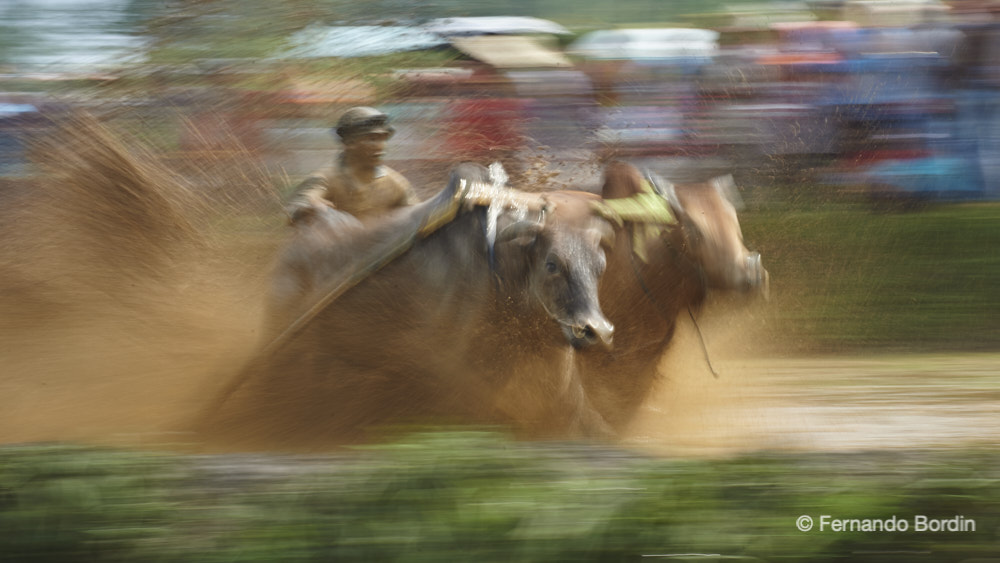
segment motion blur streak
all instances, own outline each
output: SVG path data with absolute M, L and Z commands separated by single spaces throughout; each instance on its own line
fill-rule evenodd
M 53 138 L 34 145 L 34 157 L 46 170 L 30 187 L 7 199 L 0 217 L 0 268 L 5 274 L 0 282 L 0 347 L 0 438 L 3 442 L 66 439 L 119 439 L 122 432 L 159 441 L 174 439 L 161 433 L 176 429 L 230 366 L 253 347 L 259 312 L 259 287 L 267 271 L 251 256 L 257 251 L 248 240 L 236 245 L 214 232 L 208 205 L 147 154 L 131 152 L 128 144 L 90 118 L 80 117 L 65 123 Z

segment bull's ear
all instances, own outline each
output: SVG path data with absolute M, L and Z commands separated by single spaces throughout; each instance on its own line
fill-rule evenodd
M 742 198 L 739 193 L 732 174 L 717 177 L 712 179 L 710 183 L 716 191 L 733 205 L 736 210 L 742 210 L 745 206 Z
M 588 236 L 592 237 L 593 242 L 597 243 L 607 251 L 613 250 L 616 238 L 616 233 L 614 228 L 608 221 L 600 219 L 595 219 L 592 226 L 588 231 Z

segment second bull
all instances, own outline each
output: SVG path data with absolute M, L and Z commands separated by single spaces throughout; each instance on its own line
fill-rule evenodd
M 735 292 L 749 297 L 768 296 L 770 274 L 763 268 L 760 254 L 746 249 L 734 203 L 737 196 L 730 177 L 717 178 L 707 182 L 674 186 L 657 178 L 644 176 L 636 167 L 623 162 L 612 162 L 606 168 L 602 196 L 610 203 L 627 198 L 654 193 L 667 203 L 678 224 L 665 229 L 650 229 L 638 223 L 625 224 L 613 250 L 608 253 L 608 264 L 600 295 L 602 305 L 616 328 L 615 345 L 612 350 L 588 350 L 578 356 L 578 369 L 590 401 L 610 427 L 619 431 L 627 425 L 647 398 L 660 375 L 659 363 L 672 340 L 680 315 L 692 314 L 702 306 L 710 292 Z

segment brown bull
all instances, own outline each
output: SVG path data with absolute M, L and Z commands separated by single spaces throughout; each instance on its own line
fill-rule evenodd
M 431 233 L 428 227 L 460 198 L 467 182 L 480 187 L 489 179 L 485 168 L 465 165 L 455 171 L 448 188 L 427 202 L 392 212 L 379 224 L 363 226 L 334 210 L 297 231 L 279 258 L 272 306 L 273 334 L 284 334 L 281 346 L 256 369 L 258 373 L 223 402 L 210 425 L 229 439 L 250 438 L 272 445 L 299 446 L 360 438 L 365 429 L 390 421 L 435 415 L 447 420 L 511 422 L 530 433 L 560 432 L 593 433 L 602 430 L 599 419 L 589 407 L 573 367 L 575 350 L 596 343 L 610 344 L 614 330 L 598 305 L 598 283 L 606 265 L 603 247 L 612 244 L 613 230 L 607 221 L 592 214 L 587 203 L 555 193 L 538 195 L 501 190 L 492 205 L 465 205 L 455 218 Z M 398 256 L 317 310 L 332 287 L 338 287 L 372 256 Z M 408 241 L 416 241 L 406 252 L 396 251 Z M 484 203 L 467 194 L 466 203 Z M 285 327 L 299 325 L 290 337 Z
M 668 202 L 677 222 L 673 227 L 652 229 L 639 223 L 625 224 L 626 236 L 618 236 L 614 250 L 608 253 L 608 265 L 600 293 L 601 302 L 616 330 L 614 350 L 589 350 L 579 356 L 579 369 L 590 401 L 612 427 L 619 430 L 630 420 L 650 391 L 657 375 L 657 364 L 672 340 L 678 317 L 701 306 L 710 290 L 741 292 L 750 295 L 767 294 L 769 276 L 762 266 L 759 253 L 749 251 L 745 246 L 734 205 L 730 198 L 731 178 L 719 178 L 706 183 L 673 186 L 661 180 L 658 191 Z M 653 187 L 633 165 L 614 161 L 606 167 L 602 196 L 610 202 L 649 191 Z

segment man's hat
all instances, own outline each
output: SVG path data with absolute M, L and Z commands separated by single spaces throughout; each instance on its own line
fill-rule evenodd
M 395 131 L 388 123 L 389 117 L 384 113 L 372 107 L 359 106 L 347 110 L 338 121 L 335 131 L 341 139 L 360 133 L 384 133 L 391 136 Z

